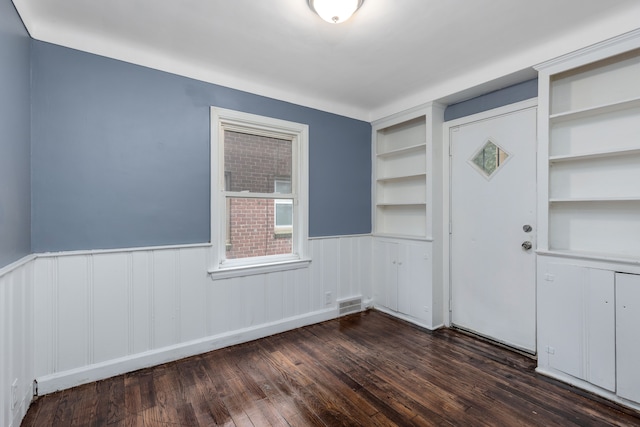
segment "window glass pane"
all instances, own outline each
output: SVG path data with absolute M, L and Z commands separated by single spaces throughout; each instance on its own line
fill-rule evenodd
M 275 225 L 278 227 L 291 227 L 293 218 L 293 205 L 290 200 L 276 200 L 275 205 L 276 210 Z
M 488 141 L 479 152 L 472 158 L 472 162 L 488 177 L 491 177 L 494 172 L 504 163 L 509 155 L 503 150 L 491 141 Z
M 290 178 L 277 178 L 275 182 L 275 192 L 283 194 L 290 194 L 292 191 Z
M 287 254 L 292 254 L 292 244 L 291 233 L 285 234 L 275 232 L 275 204 L 273 199 L 253 198 L 227 198 L 227 212 L 229 212 L 229 223 L 227 228 L 226 245 L 226 259 L 232 259 Z M 284 201 L 283 206 L 294 207 L 290 201 Z
M 288 140 L 255 135 L 226 130 L 224 134 L 224 163 L 225 181 L 228 175 L 229 191 L 237 192 L 244 191 L 262 193 L 274 193 L 276 178 L 287 177 L 290 182 L 292 163 L 292 141 Z

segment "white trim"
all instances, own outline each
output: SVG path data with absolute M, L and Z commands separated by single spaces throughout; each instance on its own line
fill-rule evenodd
M 304 261 L 308 251 L 308 176 L 309 166 L 308 159 L 309 125 L 211 106 L 210 111 L 210 153 L 211 223 L 212 261 L 210 275 L 217 271 L 235 272 L 230 277 L 235 277 L 240 270 L 251 272 L 250 266 L 265 268 L 265 263 L 258 259 L 252 264 L 247 264 L 252 259 L 231 260 L 225 263 L 231 267 L 223 267 L 221 262 L 226 251 L 225 245 L 226 225 L 226 203 L 224 191 L 219 190 L 219 183 L 224 181 L 224 130 L 228 128 L 245 131 L 249 128 L 254 134 L 288 139 L 292 141 L 292 154 L 293 158 L 291 183 L 292 191 L 296 198 L 294 211 L 292 241 L 293 256 L 300 261 Z M 290 255 L 272 257 L 277 272 L 282 268 L 281 264 L 292 256 Z M 283 198 L 275 193 L 268 196 L 273 199 Z M 242 193 L 244 197 L 251 195 Z M 222 273 L 221 278 L 226 276 Z
M 171 245 L 161 246 L 137 247 L 126 248 L 108 249 L 83 250 L 36 253 L 32 255 L 40 258 L 71 256 L 94 255 L 114 253 L 127 253 L 145 251 L 155 251 L 168 250 L 211 247 L 211 243 L 198 243 L 194 244 Z
M 427 237 L 417 236 L 399 235 L 393 234 L 375 233 L 371 236 L 381 239 L 405 240 L 425 242 L 433 242 L 435 238 L 428 236 Z
M 380 119 L 374 120 L 370 125 L 377 130 L 382 129 L 408 121 L 427 114 L 432 107 L 445 108 L 442 104 L 435 102 L 428 102 L 393 114 Z
M 640 28 L 583 48 L 539 64 L 535 65 L 533 68 L 539 71 L 543 71 L 548 74 L 555 74 L 570 68 L 574 68 L 612 56 L 626 52 L 637 48 L 640 41 Z
M 638 411 L 640 411 L 640 405 L 620 397 L 614 393 L 596 386 L 591 383 L 563 373 L 550 368 L 536 367 L 535 370 L 536 373 L 571 385 L 604 398 L 628 408 Z
M 5 275 L 26 264 L 39 258 L 53 258 L 73 256 L 79 256 L 94 255 L 116 253 L 127 253 L 149 251 L 157 251 L 181 249 L 203 248 L 207 248 L 211 247 L 211 243 L 198 243 L 196 244 L 168 245 L 164 246 L 136 247 L 127 248 L 107 249 L 84 250 L 72 251 L 48 252 L 34 253 L 27 255 L 20 259 L 12 263 L 0 268 L 0 277 Z
M 522 101 L 481 112 L 449 121 L 443 123 L 443 150 L 442 193 L 443 201 L 442 206 L 443 212 L 441 228 L 442 229 L 443 257 L 442 269 L 443 279 L 443 321 L 446 328 L 451 325 L 450 299 L 451 289 L 451 262 L 450 234 L 451 212 L 450 190 L 451 172 L 450 162 L 451 156 L 451 130 L 456 127 L 490 119 L 499 116 L 531 108 L 537 108 L 538 104 L 538 98 L 532 98 L 527 100 Z
M 544 250 L 548 249 L 549 236 L 548 235 L 548 222 L 549 202 L 547 197 L 549 192 L 549 164 L 548 160 L 549 156 L 549 138 L 550 126 L 548 118 L 550 105 L 550 79 L 544 72 L 540 72 L 538 82 L 538 94 L 539 100 L 537 124 L 537 158 L 538 160 L 536 168 L 537 178 L 537 225 L 538 229 L 537 236 L 537 246 L 538 250 Z
M 217 280 L 263 274 L 268 273 L 279 272 L 307 268 L 312 261 L 309 259 L 294 259 L 296 260 L 276 262 L 263 264 L 255 264 L 243 266 L 236 266 L 228 268 L 222 268 L 215 270 L 207 270 L 212 280 Z
M 605 262 L 607 263 L 624 264 L 637 266 L 640 265 L 640 258 L 626 258 L 623 256 L 613 256 L 605 254 L 590 253 L 586 252 L 572 251 L 548 250 L 537 250 L 535 254 L 542 256 L 556 257 L 580 260 Z M 617 268 L 611 268 L 614 270 Z
M 115 376 L 141 369 L 165 363 L 262 338 L 309 325 L 333 319 L 338 317 L 338 311 L 335 307 L 299 316 L 295 316 L 279 321 L 246 328 L 145 352 L 62 372 L 36 378 L 38 385 L 38 394 L 42 395 Z
M 15 407 L 12 411 L 14 415 L 13 419 L 10 423 L 8 427 L 19 427 L 24 418 L 33 399 L 33 395 L 31 387 L 25 387 L 26 393 L 22 396 L 18 398 L 18 402 Z
M 38 255 L 34 254 L 29 254 L 5 266 L 0 268 L 0 278 L 9 273 L 15 270 L 36 259 Z
M 309 237 L 308 240 L 313 240 L 332 239 L 346 238 L 361 237 L 371 237 L 372 235 L 371 233 L 367 233 L 365 234 L 341 235 L 321 236 L 317 236 Z
M 425 329 L 432 331 L 442 328 L 445 324 L 440 323 L 433 326 L 429 326 L 421 320 L 415 318 L 396 311 L 391 310 L 383 306 L 376 305 L 374 304 L 373 308 L 378 311 L 382 312 L 396 318 L 400 319 L 418 326 Z

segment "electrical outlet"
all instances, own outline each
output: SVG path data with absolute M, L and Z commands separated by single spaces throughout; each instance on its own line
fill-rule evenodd
M 326 292 L 325 295 L 325 305 L 330 305 L 332 302 L 332 293 L 330 292 Z
M 14 410 L 18 402 L 18 379 L 15 379 L 12 384 L 11 387 L 11 409 Z

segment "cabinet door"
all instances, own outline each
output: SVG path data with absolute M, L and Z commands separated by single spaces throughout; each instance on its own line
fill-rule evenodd
M 394 311 L 398 311 L 398 244 L 386 241 L 374 240 L 374 285 L 376 302 L 385 307 Z
M 616 354 L 617 366 L 617 394 L 621 397 L 640 403 L 640 285 L 640 275 L 616 273 L 616 338 L 617 350 Z
M 541 301 L 540 316 L 547 317 L 544 323 L 551 329 L 545 332 L 549 342 L 541 344 L 548 354 L 550 367 L 609 390 L 615 391 L 615 315 L 614 272 L 570 265 L 550 264 L 547 274 L 547 280 L 542 291 L 545 299 Z
M 431 278 L 429 265 L 429 246 L 425 243 L 417 243 L 413 244 L 405 244 L 399 245 L 398 278 L 398 311 L 405 314 L 430 323 L 431 299 Z

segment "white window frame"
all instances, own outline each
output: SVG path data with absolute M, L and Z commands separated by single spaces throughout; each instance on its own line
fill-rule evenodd
M 308 146 L 309 135 L 308 125 L 226 109 L 211 107 L 211 228 L 212 264 L 209 272 L 213 279 L 223 278 L 306 267 L 310 261 L 307 257 L 308 251 Z M 236 131 L 269 137 L 292 140 L 292 161 L 291 182 L 294 204 L 292 234 L 292 253 L 288 254 L 225 260 L 226 248 L 227 217 L 224 167 L 224 130 Z M 263 198 L 265 195 L 256 193 L 246 195 Z M 266 196 L 275 200 L 274 193 Z

